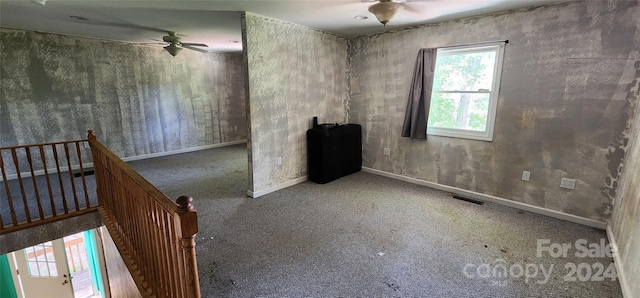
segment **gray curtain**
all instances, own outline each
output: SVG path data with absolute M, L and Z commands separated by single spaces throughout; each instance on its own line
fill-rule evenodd
M 437 49 L 435 48 L 420 49 L 417 56 L 410 93 L 408 99 L 407 107 L 402 132 L 402 137 L 408 137 L 412 139 L 426 139 L 426 135 L 427 123 L 431 98 Z

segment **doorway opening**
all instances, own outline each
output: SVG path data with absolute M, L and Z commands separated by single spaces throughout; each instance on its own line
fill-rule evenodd
M 46 242 L 9 253 L 8 257 L 17 297 L 55 297 L 92 298 L 105 297 L 100 261 L 103 257 L 100 240 L 96 230 L 89 230 Z

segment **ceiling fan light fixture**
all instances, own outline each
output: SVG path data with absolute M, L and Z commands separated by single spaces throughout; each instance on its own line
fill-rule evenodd
M 173 44 L 168 45 L 163 48 L 173 56 L 175 57 L 179 52 L 183 50 L 183 49 L 179 47 L 175 44 L 171 43 Z
M 375 15 L 378 20 L 384 25 L 385 25 L 394 17 L 397 12 L 401 11 L 404 7 L 400 4 L 395 2 L 389 1 L 382 1 L 369 7 L 368 11 Z

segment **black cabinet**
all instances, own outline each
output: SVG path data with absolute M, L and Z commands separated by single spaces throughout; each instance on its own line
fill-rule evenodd
M 360 171 L 362 163 L 362 143 L 361 126 L 357 124 L 329 125 L 323 124 L 307 130 L 308 175 L 308 179 L 318 183 L 323 184 L 347 175 Z

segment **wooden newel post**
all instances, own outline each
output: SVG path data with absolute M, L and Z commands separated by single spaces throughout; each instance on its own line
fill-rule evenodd
M 189 196 L 181 196 L 175 201 L 178 205 L 177 212 L 180 223 L 180 249 L 181 247 L 184 262 L 185 282 L 185 286 L 187 297 L 200 297 L 200 291 L 195 249 L 195 235 L 198 231 L 197 213 L 192 204 L 193 199 Z
M 104 206 L 105 194 L 103 191 L 102 181 L 100 179 L 102 175 L 99 170 L 101 168 L 99 165 L 100 163 L 98 159 L 99 151 L 93 146 L 93 142 L 96 142 L 97 140 L 94 130 L 88 130 L 87 135 L 88 143 L 90 147 L 92 159 L 94 166 L 95 175 L 96 179 L 96 192 L 99 206 Z
M 96 141 L 97 139 L 96 135 L 95 134 L 94 130 L 88 130 L 88 134 L 87 137 L 89 145 L 90 146 L 92 146 L 92 142 Z
M 88 134 L 87 137 L 89 146 L 93 148 L 92 143 L 97 140 L 97 138 L 95 134 L 94 130 L 88 130 Z

